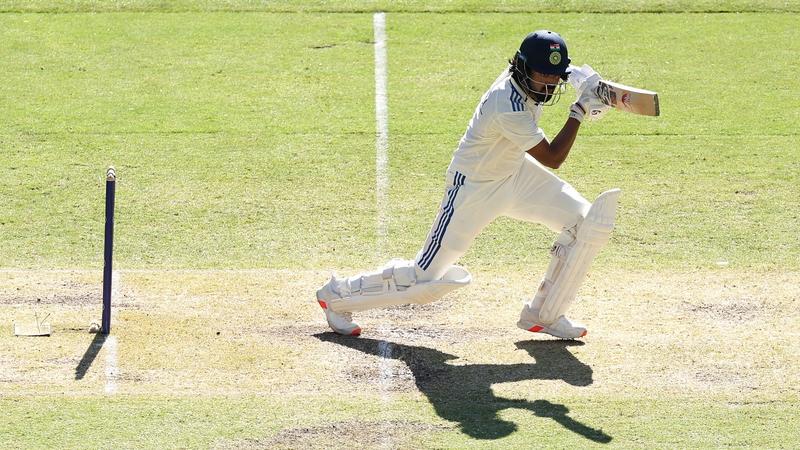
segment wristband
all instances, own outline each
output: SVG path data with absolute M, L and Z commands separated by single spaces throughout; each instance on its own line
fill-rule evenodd
M 570 110 L 569 117 L 577 120 L 582 123 L 583 120 L 586 113 L 585 109 L 580 104 L 576 102 L 571 105 Z

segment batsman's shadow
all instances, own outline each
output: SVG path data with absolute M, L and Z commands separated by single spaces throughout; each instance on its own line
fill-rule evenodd
M 521 399 L 510 399 L 496 396 L 491 388 L 493 384 L 537 379 L 544 380 L 562 380 L 573 386 L 589 386 L 592 382 L 592 369 L 578 360 L 566 347 L 584 345 L 577 341 L 521 341 L 516 343 L 517 348 L 524 350 L 535 359 L 536 363 L 451 365 L 447 362 L 458 357 L 431 348 L 386 342 L 372 339 L 344 337 L 330 332 L 315 335 L 318 339 L 347 347 L 372 355 L 403 361 L 413 374 L 417 386 L 429 400 L 440 417 L 449 421 L 457 422 L 464 433 L 476 439 L 498 439 L 509 435 L 517 430 L 517 425 L 498 417 L 499 412 L 506 409 L 521 409 L 530 411 L 537 416 L 550 418 L 565 428 L 594 442 L 609 443 L 613 438 L 602 431 L 568 417 L 569 410 L 566 406 L 543 400 L 530 401 Z

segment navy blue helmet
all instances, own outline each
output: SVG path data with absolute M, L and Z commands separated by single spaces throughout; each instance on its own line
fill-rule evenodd
M 527 35 L 523 41 L 511 62 L 511 70 L 515 79 L 525 91 L 539 103 L 546 104 L 552 104 L 556 102 L 563 88 L 562 82 L 568 80 L 570 60 L 566 43 L 558 33 L 546 30 L 538 30 Z M 543 91 L 532 88 L 534 81 L 530 76 L 533 71 L 548 75 L 558 75 L 563 81 L 557 85 L 547 88 Z

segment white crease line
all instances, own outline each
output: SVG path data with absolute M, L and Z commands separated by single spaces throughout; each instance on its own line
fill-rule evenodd
M 379 369 L 379 385 L 382 399 L 388 402 L 388 392 L 393 381 L 394 373 L 393 375 L 392 359 L 393 347 L 391 342 L 381 340 L 378 345 L 378 353 L 380 358 Z M 378 329 L 379 336 L 384 336 L 388 335 L 388 327 L 385 325 L 381 325 Z
M 387 406 L 391 401 L 390 391 L 393 383 L 395 382 L 394 367 L 396 363 L 393 357 L 393 343 L 381 339 L 378 345 L 379 365 L 379 389 L 382 403 Z M 393 427 L 388 414 L 391 408 L 385 407 L 382 409 L 381 420 L 378 432 L 380 436 L 380 448 L 385 449 L 392 449 L 397 447 L 393 440 L 391 432 Z M 378 327 L 378 336 L 387 336 L 389 332 L 388 326 L 384 324 Z
M 379 258 L 383 258 L 383 253 L 388 233 L 388 193 L 389 185 L 388 162 L 388 96 L 387 91 L 387 53 L 385 13 L 374 13 L 373 22 L 374 29 L 375 69 L 375 102 L 376 124 L 376 196 L 378 220 L 377 224 L 378 254 Z
M 105 357 L 105 393 L 112 395 L 117 393 L 118 387 L 117 379 L 119 375 L 117 351 L 117 339 L 115 334 L 114 336 L 116 310 L 115 305 L 116 301 L 119 297 L 121 276 L 119 271 L 112 271 L 112 278 L 111 301 L 111 334 L 109 334 L 104 343 Z
M 110 293 L 111 297 L 112 309 L 112 316 L 116 310 L 113 308 L 114 300 L 119 298 L 119 288 L 121 276 L 120 272 L 115 270 L 116 271 L 112 271 L 112 275 L 111 279 L 112 283 L 112 288 Z
M 388 187 L 389 182 L 387 169 L 388 163 L 388 115 L 387 92 L 387 63 L 385 13 L 380 12 L 373 15 L 375 58 L 375 95 L 376 117 L 376 190 L 377 194 L 376 198 L 378 214 L 377 228 L 378 242 L 378 254 L 379 258 L 383 257 L 383 252 L 387 235 L 387 219 Z M 381 357 L 380 368 L 380 382 L 382 391 L 391 376 L 391 368 L 388 363 L 391 355 L 391 350 L 388 342 L 380 341 L 379 346 L 379 352 Z
M 383 260 L 388 236 L 388 203 L 389 180 L 388 167 L 388 124 L 387 51 L 385 13 L 380 12 L 373 15 L 375 59 L 375 100 L 376 122 L 376 196 L 377 218 L 377 258 Z M 389 390 L 394 377 L 392 371 L 392 343 L 382 340 L 378 343 L 379 363 L 379 388 L 382 402 L 386 403 L 390 401 Z M 382 431 L 382 448 L 395 448 L 388 429 Z M 382 324 L 379 328 L 379 336 L 384 336 L 388 334 L 387 326 Z
M 110 334 L 104 342 L 105 358 L 105 375 L 106 379 L 105 388 L 105 393 L 112 395 L 117 393 L 117 381 L 119 374 L 117 366 L 117 341 L 116 336 Z

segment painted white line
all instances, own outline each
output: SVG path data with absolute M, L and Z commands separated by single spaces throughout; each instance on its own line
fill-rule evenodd
M 121 276 L 119 271 L 114 270 L 111 277 L 112 287 L 110 294 L 111 295 L 112 311 L 112 316 L 115 310 L 113 309 L 114 299 L 118 299 L 119 295 L 119 289 Z
M 117 382 L 119 374 L 117 366 L 117 340 L 115 335 L 109 335 L 103 345 L 105 353 L 105 377 L 106 379 L 104 393 L 111 395 L 116 394 L 118 389 Z
M 385 253 L 388 236 L 388 226 L 389 222 L 388 209 L 389 176 L 388 169 L 388 106 L 386 18 L 385 13 L 380 12 L 373 15 L 375 60 L 375 100 L 376 122 L 376 195 L 377 217 L 377 256 L 380 261 L 386 257 Z M 390 401 L 389 392 L 393 379 L 392 364 L 392 343 L 382 340 L 378 343 L 379 363 L 379 388 L 382 402 L 386 403 Z M 395 448 L 389 429 L 379 432 L 382 436 L 381 448 Z M 388 334 L 387 325 L 381 325 L 378 331 L 379 336 L 384 336 Z
M 393 344 L 387 341 L 381 340 L 378 345 L 378 353 L 380 358 L 379 369 L 379 386 L 382 400 L 387 401 L 389 400 L 388 391 L 390 390 L 394 375 L 393 372 L 393 358 L 392 360 Z M 381 336 L 386 336 L 389 331 L 387 326 L 383 324 L 378 327 L 378 334 Z
M 111 326 L 112 334 L 109 334 L 103 345 L 105 353 L 105 393 L 111 395 L 116 394 L 118 389 L 118 378 L 119 374 L 117 352 L 117 337 L 113 334 L 115 322 L 115 300 L 119 298 L 121 277 L 119 271 L 112 271 L 111 307 Z
M 383 340 L 378 343 L 379 367 L 378 382 L 381 401 L 384 405 L 388 405 L 391 401 L 390 392 L 395 379 L 394 374 L 394 368 L 396 361 L 392 359 L 393 347 L 393 343 Z M 392 438 L 392 425 L 388 414 L 391 408 L 383 407 L 381 415 L 381 423 L 378 428 L 377 433 L 380 438 L 380 449 L 393 449 L 397 447 Z M 387 336 L 389 331 L 388 326 L 382 323 L 378 329 L 378 336 Z
M 388 195 L 389 185 L 388 162 L 388 106 L 387 83 L 387 53 L 385 13 L 374 13 L 373 22 L 374 29 L 375 73 L 375 101 L 376 123 L 376 196 L 378 220 L 377 222 L 378 258 L 383 259 L 388 231 Z

